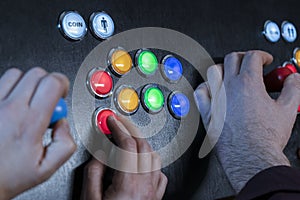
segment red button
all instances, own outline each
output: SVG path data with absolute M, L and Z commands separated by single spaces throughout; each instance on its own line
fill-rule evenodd
M 94 94 L 100 97 L 106 97 L 110 95 L 113 87 L 113 82 L 112 78 L 108 72 L 101 70 L 93 70 L 91 73 L 89 83 L 92 90 Z
M 289 69 L 290 70 L 294 73 L 298 72 L 297 71 L 297 69 L 295 67 L 292 63 L 288 63 L 284 65 L 284 67 Z
M 97 122 L 96 120 L 97 126 L 102 133 L 107 134 L 111 134 L 111 132 L 108 127 L 107 122 L 107 120 L 109 116 L 113 116 L 116 117 L 116 115 L 112 110 L 108 109 L 103 109 L 99 110 L 96 116 Z

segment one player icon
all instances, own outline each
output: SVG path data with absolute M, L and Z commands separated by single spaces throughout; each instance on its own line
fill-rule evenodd
M 108 24 L 106 19 L 103 17 L 102 16 L 101 25 L 101 26 L 105 32 L 106 34 L 108 32 L 107 27 L 108 29 Z
M 289 37 L 294 38 L 294 28 L 292 27 L 288 27 L 288 33 Z

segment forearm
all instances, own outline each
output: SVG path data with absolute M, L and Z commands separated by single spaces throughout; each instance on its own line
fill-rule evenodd
M 275 166 L 283 165 L 290 166 L 290 164 L 286 157 L 282 154 L 278 153 L 274 154 L 270 151 L 269 156 L 262 156 L 250 154 L 247 154 L 241 150 L 239 155 L 235 150 L 228 150 L 228 157 L 220 158 L 221 162 L 224 167 L 225 172 L 233 187 L 237 193 L 241 190 L 250 179 L 262 170 Z

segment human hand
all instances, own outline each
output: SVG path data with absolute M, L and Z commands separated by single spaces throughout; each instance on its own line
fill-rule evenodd
M 11 69 L 5 72 L 0 80 L 0 133 L 1 137 L 0 148 L 0 199 L 9 199 L 34 186 L 46 180 L 68 159 L 75 150 L 76 146 L 70 134 L 68 122 L 64 119 L 55 124 L 52 131 L 52 141 L 48 146 L 44 147 L 42 143 L 43 135 L 46 131 L 49 124 L 52 113 L 59 99 L 67 94 L 69 83 L 68 79 L 64 75 L 57 73 L 48 73 L 40 68 L 34 68 L 24 74 L 19 69 Z
M 296 117 L 297 113 L 297 108 L 300 103 L 300 74 L 291 74 L 285 81 L 281 94 L 277 100 L 271 99 L 266 91 L 263 80 L 263 73 L 262 66 L 272 63 L 272 55 L 261 51 L 250 51 L 245 53 L 231 53 L 225 57 L 223 69 L 215 66 L 215 70 L 221 71 L 224 75 L 223 82 L 225 86 L 226 94 L 226 114 L 224 126 L 216 148 L 219 159 L 234 189 L 239 192 L 250 178 L 260 171 L 273 166 L 282 165 L 290 165 L 289 161 L 283 153 L 283 150 L 289 140 Z M 209 93 L 210 87 L 208 84 L 201 84 L 195 92 L 196 101 L 206 127 L 208 127 L 214 116 L 211 116 L 211 104 L 212 100 Z
M 137 137 L 141 135 L 136 127 L 126 119 L 120 116 L 117 121 L 114 117 L 108 117 L 108 125 L 118 146 L 127 152 L 131 152 L 132 156 L 119 155 L 121 168 L 126 169 L 130 168 L 138 173 L 128 173 L 120 171 L 115 171 L 112 179 L 112 183 L 105 192 L 103 189 L 103 178 L 105 171 L 105 167 L 102 163 L 95 159 L 94 159 L 85 167 L 85 175 L 82 193 L 82 200 L 100 200 L 104 199 L 119 200 L 136 200 L 162 199 L 167 185 L 167 177 L 160 171 L 161 163 L 160 158 L 152 149 L 148 142 L 144 139 Z

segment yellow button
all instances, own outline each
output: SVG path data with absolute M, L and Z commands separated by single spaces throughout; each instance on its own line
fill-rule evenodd
M 120 88 L 120 89 L 117 95 L 117 102 L 120 109 L 127 114 L 131 114 L 135 112 L 138 108 L 139 104 L 139 98 L 137 92 L 132 88 L 128 86 L 126 87 Z
M 122 49 L 116 49 L 115 51 L 114 49 L 110 57 L 110 61 L 112 70 L 119 75 L 123 75 L 130 71 L 132 67 L 132 60 L 130 55 L 129 54 L 129 53 Z
M 296 49 L 294 54 L 294 58 L 296 63 L 299 68 L 300 66 L 300 49 Z

